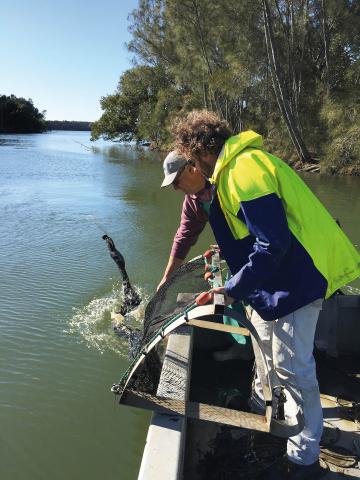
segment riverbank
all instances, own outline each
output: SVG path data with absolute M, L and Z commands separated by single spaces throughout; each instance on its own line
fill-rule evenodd
M 323 166 L 318 163 L 312 163 L 302 164 L 300 161 L 291 166 L 298 172 L 315 173 L 322 173 L 337 176 L 360 176 L 360 164 L 350 165 L 344 166 L 330 165 Z
M 354 162 L 352 163 L 339 158 L 336 163 L 332 162 L 332 159 L 324 157 L 323 161 L 315 157 L 312 162 L 304 163 L 299 161 L 294 151 L 286 152 L 278 152 L 272 148 L 269 151 L 285 161 L 298 172 L 313 173 L 320 174 L 320 173 L 338 176 L 360 176 L 360 162 Z M 166 154 L 172 149 L 171 145 L 168 145 L 159 147 L 158 145 L 151 142 L 146 142 L 147 144 L 138 145 L 139 148 L 147 147 L 151 150 L 160 154 L 162 159 L 165 158 Z M 264 139 L 265 146 L 266 148 L 266 139 Z

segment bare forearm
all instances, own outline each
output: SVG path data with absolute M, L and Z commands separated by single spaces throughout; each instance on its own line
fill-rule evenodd
M 182 265 L 183 261 L 182 259 L 175 257 L 172 255 L 170 255 L 168 263 L 164 273 L 164 277 L 169 278 L 170 275 Z
M 183 261 L 182 259 L 175 257 L 172 255 L 170 255 L 163 277 L 157 289 L 159 289 L 162 284 L 166 282 L 175 271 L 182 265 Z

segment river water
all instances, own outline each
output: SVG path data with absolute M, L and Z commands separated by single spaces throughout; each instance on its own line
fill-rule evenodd
M 127 367 L 127 345 L 112 332 L 109 312 L 119 304 L 120 284 L 116 267 L 108 255 L 102 234 L 109 233 L 125 257 L 130 278 L 145 299 L 149 297 L 160 279 L 167 260 L 172 238 L 178 224 L 182 195 L 170 189 L 160 190 L 162 170 L 158 154 L 101 141 L 91 144 L 88 132 L 54 132 L 40 135 L 0 135 L 0 402 L 0 480 L 7 480 L 136 479 L 146 436 L 149 414 L 117 405 L 109 389 Z M 338 219 L 354 243 L 360 246 L 360 178 L 306 175 L 305 180 Z M 208 228 L 192 252 L 192 257 L 203 251 L 213 239 Z M 348 293 L 360 293 L 359 280 L 348 289 Z

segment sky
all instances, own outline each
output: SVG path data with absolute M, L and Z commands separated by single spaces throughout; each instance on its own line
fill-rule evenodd
M 0 43 L 1 47 L 0 66 L 0 94 L 11 95 L 33 100 L 34 104 L 40 111 L 46 110 L 46 120 L 71 120 L 94 121 L 101 117 L 100 97 L 114 92 L 122 72 L 131 67 L 133 54 L 127 51 L 125 44 L 131 39 L 128 29 L 128 15 L 139 4 L 137 0 L 0 0 Z

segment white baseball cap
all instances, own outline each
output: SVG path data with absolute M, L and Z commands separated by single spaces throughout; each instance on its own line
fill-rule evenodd
M 179 155 L 177 151 L 174 150 L 167 155 L 163 163 L 164 173 L 165 177 L 161 185 L 161 188 L 171 185 L 174 181 L 176 177 L 179 172 L 188 162 L 188 161 Z

